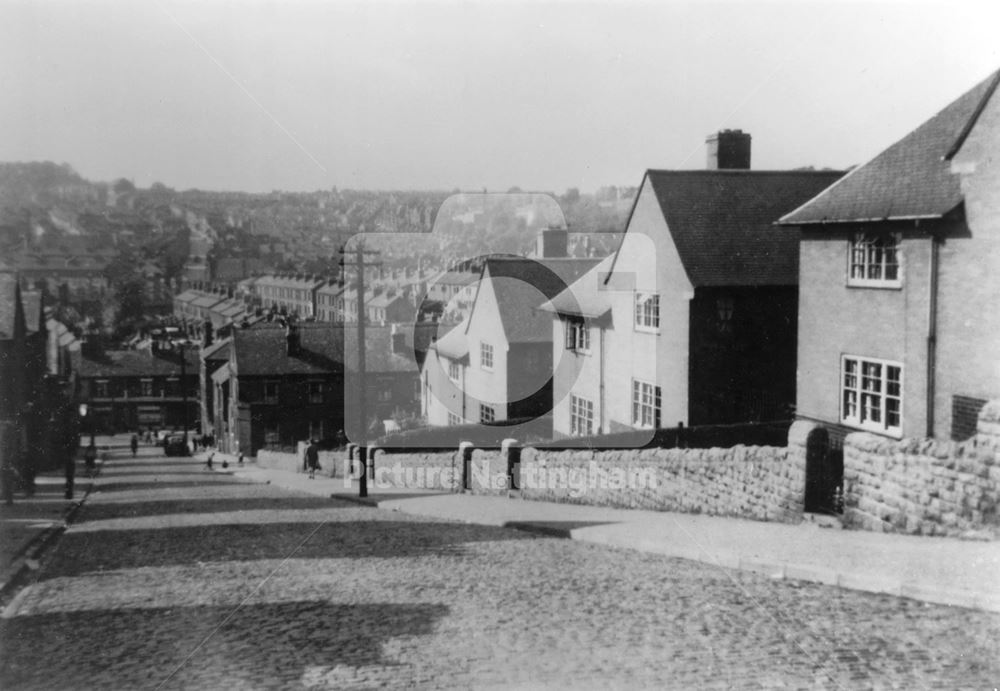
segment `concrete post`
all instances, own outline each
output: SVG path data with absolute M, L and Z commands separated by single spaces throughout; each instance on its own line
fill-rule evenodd
M 507 462 L 508 490 L 519 490 L 520 480 L 520 456 L 521 448 L 518 440 L 511 438 L 506 438 L 501 443 L 501 451 Z
M 459 444 L 458 452 L 462 465 L 462 478 L 460 488 L 463 491 L 471 490 L 471 470 L 472 452 L 475 446 L 470 442 L 464 441 Z

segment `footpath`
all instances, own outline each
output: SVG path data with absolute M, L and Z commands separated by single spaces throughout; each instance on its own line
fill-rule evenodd
M 54 542 L 70 523 L 90 492 L 94 481 L 88 476 L 82 456 L 82 446 L 77 457 L 73 497 L 65 498 L 65 474 L 62 468 L 43 472 L 36 476 L 34 494 L 29 496 L 17 491 L 11 504 L 0 502 L 0 602 L 4 601 L 39 568 L 39 560 L 48 546 Z M 95 436 L 95 444 L 100 452 L 95 465 L 99 474 L 105 456 L 112 454 L 121 455 L 128 445 L 130 436 Z
M 263 468 L 249 462 L 240 468 L 233 457 L 216 453 L 213 469 L 238 477 L 316 495 L 358 502 L 384 509 L 484 525 L 501 526 L 553 536 L 693 560 L 728 568 L 757 572 L 775 579 L 800 580 L 960 607 L 1000 613 L 1000 542 L 914 536 L 842 530 L 806 522 L 794 525 L 700 515 L 610 508 L 525 500 L 517 498 L 403 489 L 378 489 L 359 499 L 357 484 L 345 479 L 318 476 L 310 480 L 307 474 Z

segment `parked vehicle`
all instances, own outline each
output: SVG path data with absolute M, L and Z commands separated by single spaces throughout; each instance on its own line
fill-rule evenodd
M 164 450 L 166 456 L 190 456 L 190 451 L 188 444 L 185 440 L 183 435 L 173 435 L 166 438 L 164 442 Z

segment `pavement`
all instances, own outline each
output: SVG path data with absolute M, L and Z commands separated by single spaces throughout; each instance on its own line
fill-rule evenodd
M 93 479 L 87 476 L 81 450 L 76 469 L 73 499 L 65 498 L 65 476 L 62 469 L 44 472 L 36 476 L 36 490 L 32 496 L 16 493 L 12 504 L 0 503 L 0 602 L 4 601 L 38 569 L 40 560 L 47 547 L 58 538 L 70 523 L 92 489 Z M 97 436 L 94 442 L 100 450 L 107 451 L 128 443 L 128 437 L 107 437 Z M 97 460 L 98 475 L 104 460 L 99 456 Z
M 794 525 L 701 515 L 623 509 L 523 500 L 519 498 L 388 488 L 370 492 L 368 498 L 359 499 L 357 485 L 345 480 L 263 468 L 249 462 L 239 468 L 234 457 L 216 453 L 215 470 L 253 481 L 314 495 L 354 501 L 402 513 L 482 525 L 506 527 L 556 537 L 635 550 L 763 574 L 775 579 L 797 580 L 984 611 L 1000 612 L 1000 542 L 851 531 L 809 522 Z M 227 469 L 221 467 L 222 459 L 230 462 Z

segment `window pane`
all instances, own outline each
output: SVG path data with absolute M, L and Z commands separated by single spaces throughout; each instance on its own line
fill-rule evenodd
M 845 418 L 857 418 L 857 391 L 849 390 L 844 391 L 843 414 Z
M 890 398 L 886 400 L 886 426 L 889 428 L 900 428 L 900 400 Z

